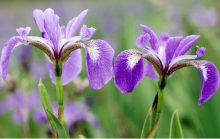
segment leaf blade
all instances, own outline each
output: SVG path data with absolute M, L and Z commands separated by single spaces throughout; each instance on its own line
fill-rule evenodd
M 171 120 L 170 129 L 170 133 L 169 138 L 183 138 L 183 135 L 181 125 L 179 120 L 178 111 L 179 110 L 175 110 L 172 116 Z

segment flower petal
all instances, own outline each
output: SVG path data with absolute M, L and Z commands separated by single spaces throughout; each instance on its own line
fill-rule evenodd
M 8 40 L 5 44 L 2 50 L 0 65 L 0 72 L 2 77 L 4 81 L 6 80 L 8 65 L 11 54 L 14 48 L 17 46 L 24 44 L 23 39 L 19 36 L 15 36 L 17 37 L 13 37 Z
M 69 22 L 67 26 L 66 32 L 67 34 L 67 36 L 66 34 L 67 38 L 73 37 L 81 24 L 86 15 L 88 11 L 89 10 L 85 10 L 78 15 L 78 16 L 71 20 Z
M 159 48 L 161 46 L 165 46 L 170 36 L 168 33 L 165 32 L 161 33 L 158 41 Z
M 153 31 L 148 27 L 144 25 L 141 24 L 141 26 L 144 32 L 149 34 L 149 35 L 151 39 L 150 38 L 149 42 L 153 50 L 157 51 L 158 47 L 158 39 L 154 31 Z
M 86 52 L 86 69 L 89 82 L 91 88 L 95 89 L 99 89 L 105 85 L 112 77 L 112 73 L 113 63 L 114 53 L 115 53 L 113 49 L 106 41 L 102 40 L 92 40 L 85 43 L 86 47 L 85 46 Z
M 64 64 L 63 63 L 62 70 L 62 74 L 61 76 L 63 85 L 65 85 L 69 83 L 71 81 L 80 73 L 82 66 L 81 50 L 79 49 L 76 50 L 71 52 L 70 56 Z M 56 77 L 54 73 L 54 67 L 52 63 L 47 60 L 47 64 L 50 72 L 50 76 L 52 80 L 52 81 L 55 85 L 56 81 Z
M 182 39 L 182 36 L 177 36 L 179 37 L 173 37 L 169 38 L 168 42 L 167 40 L 165 51 L 166 55 L 166 63 L 170 63 L 173 57 L 176 50 L 180 43 Z
M 192 35 L 188 36 L 182 41 L 181 42 L 177 49 L 175 53 L 175 57 L 182 55 L 184 55 L 194 44 L 200 36 L 198 35 Z
M 147 49 L 146 46 L 150 39 L 149 33 L 148 35 L 147 33 L 144 35 L 142 35 L 138 37 L 136 41 L 136 45 L 140 48 L 144 48 Z
M 17 33 L 23 38 L 26 38 L 29 33 L 31 29 L 30 27 L 25 27 L 27 28 L 22 28 L 16 29 Z
M 80 35 L 82 38 L 81 39 L 85 41 L 85 40 L 89 40 L 93 35 L 96 30 L 95 28 L 87 28 L 86 24 L 85 26 L 84 24 L 80 31 Z
M 45 10 L 44 15 L 44 27 L 46 31 L 46 32 L 53 44 L 55 48 L 56 50 L 57 48 L 59 43 L 59 39 L 60 40 L 62 35 L 61 34 L 61 29 L 59 23 L 59 18 L 55 13 L 54 15 L 54 11 L 51 9 L 49 8 Z
M 146 63 L 144 69 L 144 76 L 155 79 L 156 81 L 158 78 L 158 76 L 156 75 L 154 70 L 153 67 L 152 63 L 147 60 L 146 59 Z
M 195 68 L 196 67 L 200 71 L 202 79 L 202 84 L 199 99 L 198 105 L 201 105 L 201 103 L 205 102 L 211 97 L 215 94 L 219 86 L 219 73 L 215 65 L 211 62 L 203 60 L 199 61 L 191 61 L 191 62 Z
M 122 52 L 117 56 L 117 57 L 114 64 L 114 68 L 113 71 L 115 80 L 115 84 L 120 91 L 124 93 L 127 93 L 132 91 L 138 84 L 142 79 L 143 77 L 143 70 L 144 66 L 143 61 L 143 57 L 141 52 L 134 50 L 126 50 Z
M 34 10 L 33 14 L 35 22 L 37 25 L 41 33 L 44 32 L 45 32 L 44 23 L 44 15 L 43 11 L 37 9 L 35 10 Z

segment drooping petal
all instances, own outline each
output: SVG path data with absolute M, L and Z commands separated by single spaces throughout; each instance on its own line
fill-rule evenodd
M 150 38 L 149 42 L 153 50 L 157 51 L 158 47 L 158 39 L 154 31 L 153 31 L 148 27 L 144 25 L 141 24 L 141 26 L 144 32 L 149 34 L 149 35 L 151 39 Z
M 177 49 L 176 48 L 175 56 L 173 57 L 181 56 L 179 55 L 184 55 L 194 44 L 200 36 L 198 35 L 192 35 L 188 36 L 182 41 L 181 42 Z
M 155 79 L 156 81 L 158 78 L 158 76 L 156 75 L 154 70 L 153 67 L 152 63 L 147 60 L 146 59 L 146 63 L 144 69 L 144 76 Z
M 167 41 L 165 50 L 166 54 L 166 63 L 170 63 L 173 57 L 176 50 L 180 43 L 182 39 L 182 36 L 177 36 L 179 37 L 172 37 L 168 39 L 170 40 Z
M 57 49 L 59 41 L 61 37 L 61 29 L 59 23 L 59 18 L 55 13 L 54 15 L 54 11 L 51 9 L 49 8 L 45 10 L 44 15 L 44 27 L 49 38 L 52 42 L 54 46 L 54 49 Z
M 138 37 L 136 41 L 136 45 L 140 48 L 142 48 L 146 49 L 146 46 L 150 39 L 151 39 L 149 35 L 149 34 L 146 33 L 145 35 L 142 35 Z
M 63 63 L 62 70 L 62 74 L 61 76 L 63 85 L 65 85 L 69 83 L 71 81 L 80 73 L 82 66 L 81 50 L 79 49 L 76 50 L 71 52 L 70 56 L 64 64 Z M 55 85 L 56 81 L 56 77 L 54 73 L 54 67 L 52 63 L 47 60 L 47 64 L 50 72 L 50 76 L 52 80 L 52 81 Z
M 8 65 L 11 54 L 14 48 L 17 46 L 24 44 L 23 39 L 19 36 L 15 36 L 17 37 L 13 37 L 8 40 L 5 44 L 2 50 L 0 65 L 0 72 L 2 77 L 4 81 L 6 80 Z
M 144 64 L 143 63 L 143 57 L 141 52 L 134 50 L 125 50 L 118 55 L 115 61 L 113 70 L 115 81 L 114 79 L 115 84 L 120 91 L 124 93 L 128 93 L 132 91 L 138 84 L 142 79 L 143 77 Z
M 102 40 L 92 40 L 85 43 L 86 55 L 86 69 L 89 82 L 91 88 L 95 89 L 99 89 L 105 85 L 112 77 L 112 73 L 113 63 L 114 53 L 115 53 L 113 49 L 106 41 Z
M 75 18 L 70 21 L 69 22 L 67 26 L 67 31 L 66 29 L 67 36 L 66 34 L 67 38 L 73 37 L 81 24 L 88 11 L 89 10 L 85 10 L 82 12 Z
M 211 62 L 203 60 L 199 61 L 191 61 L 191 62 L 195 68 L 196 67 L 200 71 L 202 79 L 202 84 L 199 99 L 198 105 L 201 105 L 201 103 L 206 102 L 209 98 L 213 96 L 217 90 L 219 86 L 219 73 L 215 65 Z
M 96 30 L 95 28 L 87 28 L 86 24 L 85 26 L 84 24 L 80 31 L 80 35 L 82 38 L 81 39 L 85 41 L 85 40 L 89 40 L 92 36 Z

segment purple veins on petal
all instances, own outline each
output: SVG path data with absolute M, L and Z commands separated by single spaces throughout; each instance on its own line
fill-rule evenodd
M 169 38 L 169 39 L 166 44 L 166 51 L 165 49 L 166 57 L 166 63 L 170 63 L 173 57 L 176 50 L 180 43 L 182 39 L 182 36 L 177 36 L 179 37 L 173 37 Z
M 143 70 L 144 66 L 143 62 L 143 58 L 142 54 L 138 51 L 134 50 L 126 50 L 122 52 L 117 56 L 117 57 L 114 64 L 114 67 L 113 71 L 115 80 L 114 80 L 116 85 L 118 89 L 124 93 L 126 93 L 130 92 L 136 87 L 143 77 Z
M 168 33 L 165 32 L 161 33 L 158 41 L 159 48 L 161 46 L 165 46 L 170 36 Z
M 136 41 L 136 45 L 140 48 L 145 48 L 146 50 L 146 45 L 147 45 L 150 39 L 149 33 L 148 35 L 147 33 L 144 35 L 142 35 L 138 37 Z
M 91 40 L 91 41 L 84 43 L 87 45 L 85 46 L 86 52 L 86 69 L 89 82 L 91 88 L 95 89 L 99 89 L 105 85 L 112 77 L 112 71 L 113 67 L 112 62 L 113 64 L 114 53 L 115 53 L 113 49 L 108 43 L 103 40 Z
M 187 37 L 182 40 L 184 41 L 181 41 L 181 42 L 177 49 L 175 53 L 175 57 L 183 55 L 188 51 L 189 51 L 189 49 L 193 46 L 200 36 L 201 35 L 189 35 L 191 36 L 187 36 Z
M 199 99 L 198 105 L 201 105 L 201 103 L 206 102 L 209 98 L 213 96 L 217 90 L 219 86 L 219 73 L 216 67 L 213 63 L 212 63 L 208 61 L 203 60 L 199 61 L 193 61 L 191 62 L 195 68 L 199 69 L 201 75 L 202 81 L 201 89 Z

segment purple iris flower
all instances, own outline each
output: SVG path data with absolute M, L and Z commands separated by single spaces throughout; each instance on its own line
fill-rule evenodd
M 111 79 L 112 75 L 113 59 L 114 55 L 114 51 L 110 45 L 106 41 L 102 40 L 89 40 L 97 29 L 89 28 L 85 25 L 81 28 L 79 37 L 75 35 L 79 27 L 87 13 L 88 10 L 83 11 L 76 17 L 69 21 L 66 28 L 59 25 L 59 18 L 52 9 L 46 9 L 44 13 L 40 10 L 34 10 L 33 15 L 36 23 L 42 34 L 42 37 L 28 36 L 30 31 L 30 27 L 20 28 L 16 30 L 20 36 L 13 37 L 7 41 L 3 48 L 2 53 L 0 67 L 1 75 L 4 80 L 6 79 L 8 65 L 9 59 L 13 49 L 17 46 L 22 44 L 27 45 L 29 44 L 37 47 L 42 50 L 47 58 L 47 63 L 53 83 L 56 81 L 56 76 L 61 76 L 63 85 L 67 84 L 71 81 L 80 73 L 82 65 L 81 51 L 77 48 L 85 48 L 86 52 L 86 69 L 89 81 L 91 88 L 95 89 L 99 89 Z
M 19 123 L 25 122 L 28 120 L 30 113 L 34 111 L 34 109 L 40 106 L 41 102 L 39 94 L 35 92 L 31 93 L 23 93 L 23 91 L 21 90 L 17 90 L 15 93 L 11 94 L 8 95 L 0 104 L 0 115 L 2 115 L 9 111 L 12 111 L 12 115 L 13 121 L 17 124 L 21 124 Z
M 81 102 L 74 102 L 76 103 L 67 102 L 64 106 L 64 111 L 65 119 L 70 133 L 74 131 L 74 126 L 77 122 L 81 121 L 85 121 L 91 124 L 97 131 L 101 132 L 103 128 L 99 121 L 94 114 L 90 111 L 86 105 Z M 48 121 L 46 114 L 43 108 L 42 107 L 38 109 L 37 109 L 34 114 L 34 118 L 36 122 L 40 123 L 44 123 Z M 54 114 L 57 114 L 58 110 L 58 106 L 57 103 L 52 103 L 52 106 Z M 52 129 L 51 130 L 52 132 Z
M 174 37 L 170 37 L 168 33 L 162 33 L 158 39 L 154 32 L 148 27 L 142 24 L 141 26 L 145 34 L 138 37 L 136 41 L 136 45 L 140 48 L 147 50 L 147 52 L 142 52 L 135 50 L 126 50 L 120 53 L 115 60 L 113 72 L 114 73 L 115 83 L 119 90 L 125 93 L 131 92 L 138 84 L 144 76 L 152 78 L 157 80 L 159 76 L 159 80 L 170 78 L 175 72 L 175 71 L 181 68 L 189 66 L 193 66 L 197 68 L 200 72 L 202 77 L 202 85 L 199 98 L 199 105 L 203 102 L 207 101 L 210 97 L 214 95 L 217 90 L 219 86 L 219 73 L 215 65 L 209 61 L 203 60 L 183 62 L 178 63 L 180 60 L 191 59 L 196 59 L 202 56 L 205 52 L 207 48 L 197 46 L 197 50 L 196 55 L 185 55 L 186 52 L 192 47 L 199 37 L 199 35 L 191 35 L 182 40 L 181 36 Z M 145 67 L 143 60 L 145 57 L 146 61 Z M 151 47 L 145 46 L 150 43 Z

